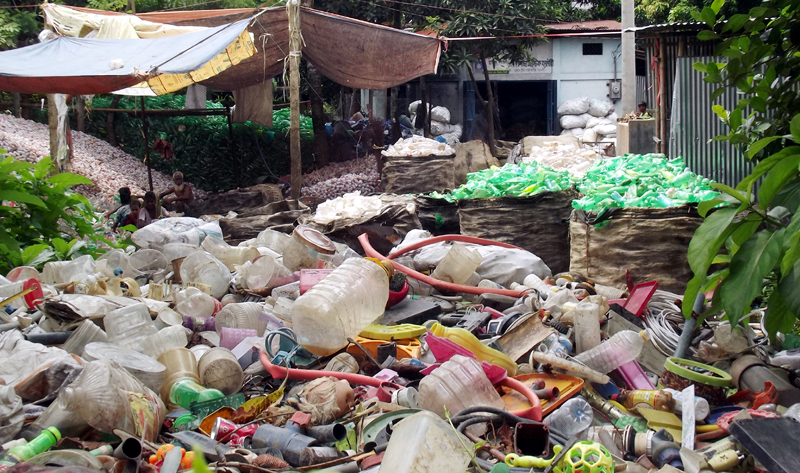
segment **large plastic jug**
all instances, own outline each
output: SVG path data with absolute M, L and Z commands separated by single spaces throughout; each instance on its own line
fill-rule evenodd
M 384 312 L 389 295 L 389 281 L 382 266 L 361 258 L 350 258 L 337 268 L 327 277 L 296 300 L 292 308 L 292 323 L 299 344 L 310 352 L 322 356 L 328 356 L 345 347 L 348 343 L 347 339 L 355 336 Z
M 482 258 L 479 252 L 471 249 L 462 244 L 454 243 L 434 270 L 431 276 L 439 280 L 451 282 L 457 284 L 463 284 L 467 282 L 482 262 Z
M 159 396 L 130 374 L 116 362 L 107 360 L 97 360 L 86 364 L 79 378 L 60 392 L 58 398 L 59 406 L 63 409 L 77 413 L 91 426 L 102 432 L 111 433 L 118 428 L 151 442 L 156 440 L 166 413 L 166 409 Z
M 471 445 L 470 441 L 456 432 L 446 421 L 429 412 L 421 411 L 402 420 L 392 428 L 392 434 L 378 473 L 421 473 L 425 472 L 446 473 L 464 473 L 470 461 L 470 457 L 465 450 L 464 445 Z
M 493 364 L 506 370 L 509 376 L 515 376 L 517 371 L 517 364 L 506 355 L 481 343 L 473 334 L 466 330 L 461 328 L 450 328 L 446 327 L 436 322 L 430 329 L 431 333 L 437 336 L 446 338 L 468 349 L 476 356 L 478 360 L 487 362 Z
M 506 406 L 487 376 L 478 361 L 459 355 L 455 355 L 432 372 L 421 381 L 419 387 L 419 406 L 444 417 L 446 408 L 452 417 L 458 412 L 466 408 L 474 406 L 487 406 L 505 410 Z

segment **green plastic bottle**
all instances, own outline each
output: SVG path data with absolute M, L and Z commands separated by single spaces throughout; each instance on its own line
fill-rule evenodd
M 180 379 L 174 383 L 170 389 L 169 397 L 169 401 L 188 410 L 193 402 L 202 402 L 216 399 L 223 398 L 224 394 L 219 390 L 206 388 L 196 382 L 190 378 L 186 377 Z
M 54 427 L 49 427 L 38 436 L 26 444 L 11 448 L 0 460 L 0 467 L 9 467 L 28 460 L 39 454 L 47 451 L 54 446 L 61 439 L 61 435 L 58 429 Z

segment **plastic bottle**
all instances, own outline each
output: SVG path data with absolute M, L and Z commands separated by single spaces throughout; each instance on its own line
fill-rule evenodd
M 698 396 L 694 396 L 695 418 L 697 421 L 704 420 L 710 413 L 710 407 L 707 400 Z M 670 393 L 675 401 L 675 406 L 674 411 L 678 416 L 682 415 L 683 411 L 682 405 L 683 393 L 674 389 L 666 388 L 662 390 Z
M 576 345 L 576 349 L 578 354 L 588 351 L 600 345 L 600 335 L 599 306 L 591 302 L 583 301 L 577 304 L 574 313 L 574 321 Z
M 500 409 L 507 409 L 505 404 L 487 377 L 478 361 L 459 355 L 455 355 L 432 372 L 421 381 L 419 387 L 419 407 L 428 410 L 444 417 L 446 409 L 453 416 L 458 412 L 468 407 L 477 406 L 488 406 Z
M 230 271 L 234 271 L 234 265 L 241 265 L 247 261 L 252 261 L 261 255 L 256 248 L 246 247 L 233 247 L 229 245 L 221 238 L 217 236 L 211 235 L 205 238 L 201 244 L 201 248 L 212 254 L 216 258 L 224 264 Z
M 347 260 L 326 278 L 297 299 L 292 307 L 292 324 L 299 344 L 310 352 L 322 356 L 328 356 L 345 347 L 348 343 L 348 338 L 356 336 L 368 325 L 384 312 L 389 295 L 389 281 L 382 266 L 364 259 L 352 258 Z
M 555 287 L 547 284 L 540 278 L 535 274 L 529 274 L 523 281 L 523 285 L 535 290 L 539 292 L 540 296 L 545 299 L 551 294 L 555 291 Z
M 481 361 L 485 361 L 500 367 L 507 371 L 509 376 L 516 376 L 517 364 L 506 355 L 481 343 L 473 334 L 466 330 L 461 328 L 452 328 L 446 327 L 436 322 L 430 329 L 431 333 L 437 336 L 446 338 L 469 350 Z
M 593 413 L 592 408 L 587 401 L 580 397 L 575 397 L 567 401 L 561 406 L 545 418 L 544 423 L 553 429 L 570 437 L 586 429 L 591 425 L 593 418 Z
M 210 400 L 217 399 L 224 397 L 223 393 L 216 389 L 209 389 L 199 384 L 189 377 L 179 379 L 174 383 L 170 389 L 169 395 L 169 399 L 171 403 L 184 408 L 188 410 L 193 402 L 202 402 Z
M 130 374 L 116 362 L 105 360 L 99 360 L 86 363 L 79 378 L 60 392 L 58 398 L 59 405 L 62 409 L 78 413 L 85 422 L 101 432 L 112 433 L 114 429 L 119 428 L 151 442 L 156 440 L 166 413 L 165 407 L 159 396 Z
M 459 439 L 460 434 L 455 431 L 446 421 L 429 412 L 421 411 L 402 420 L 392 427 L 392 433 L 379 472 L 388 473 L 410 473 L 427 472 L 448 473 L 465 471 L 470 461 L 470 457 L 466 452 L 462 444 L 471 445 L 467 439 L 463 437 Z
M 612 396 L 612 399 L 628 409 L 635 410 L 639 408 L 649 408 L 664 411 L 671 411 L 675 409 L 675 401 L 671 393 L 665 390 L 620 390 L 620 393 Z
M 617 333 L 605 342 L 590 350 L 579 354 L 576 359 L 584 364 L 588 367 L 601 373 L 606 374 L 622 365 L 635 359 L 639 356 L 646 340 L 649 340 L 648 333 L 646 330 L 639 333 L 632 331 L 626 330 Z
M 158 331 L 149 313 L 147 306 L 142 302 L 114 310 L 105 316 L 103 320 L 109 342 L 122 346 L 155 358 L 162 352 L 157 335 Z
M 4 456 L 0 458 L 0 467 L 9 467 L 28 460 L 39 454 L 47 451 L 54 446 L 61 439 L 61 435 L 58 429 L 54 427 L 50 427 L 42 431 L 40 435 L 24 445 L 12 447 Z

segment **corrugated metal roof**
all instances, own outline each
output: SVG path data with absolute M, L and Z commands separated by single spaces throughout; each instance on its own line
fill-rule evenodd
M 552 32 L 575 31 L 589 31 L 606 32 L 621 31 L 622 27 L 620 22 L 612 20 L 596 20 L 598 21 L 575 22 L 551 24 L 547 25 L 547 29 Z

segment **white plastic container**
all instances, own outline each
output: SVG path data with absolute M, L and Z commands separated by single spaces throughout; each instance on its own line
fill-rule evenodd
M 228 269 L 222 262 L 206 251 L 195 251 L 187 256 L 181 263 L 180 272 L 181 280 L 185 283 L 193 282 L 207 285 L 211 287 L 211 295 L 218 299 L 227 293 L 231 279 L 231 275 Z
M 222 310 L 218 312 L 215 318 L 215 327 L 217 333 L 221 333 L 221 329 L 225 327 L 229 328 L 252 329 L 256 330 L 259 336 L 263 336 L 265 330 L 267 325 L 267 319 L 262 320 L 261 316 L 265 308 L 260 304 L 252 302 L 244 302 L 242 303 L 232 303 L 225 306 Z
M 459 243 L 454 243 L 432 273 L 432 277 L 444 281 L 451 282 L 457 284 L 463 284 L 467 282 L 482 262 L 482 258 L 479 252 L 470 249 L 464 245 Z
M 66 283 L 83 281 L 89 277 L 94 275 L 95 271 L 95 261 L 91 256 L 85 255 L 74 260 L 63 266 L 60 271 L 60 277 L 62 282 Z
M 107 342 L 107 335 L 102 329 L 90 320 L 86 318 L 70 336 L 66 341 L 62 347 L 67 353 L 79 355 L 80 356 L 83 352 L 86 345 L 93 342 Z
M 176 303 L 175 307 L 177 312 L 182 316 L 188 316 L 198 318 L 210 317 L 214 315 L 218 303 L 214 298 L 195 287 L 189 287 L 177 293 L 175 299 Z
M 601 340 L 600 333 L 599 306 L 593 302 L 582 301 L 575 307 L 574 314 L 574 322 L 576 345 L 576 350 L 578 354 L 585 352 L 600 345 Z
M 283 265 L 287 267 L 290 271 L 296 271 L 300 269 L 321 269 L 325 258 L 330 258 L 335 252 L 335 247 L 330 239 L 318 231 L 304 225 L 300 225 L 294 229 L 292 236 L 283 251 Z
M 365 259 L 353 258 L 347 260 L 324 279 L 296 300 L 292 309 L 292 323 L 299 344 L 312 353 L 322 356 L 328 356 L 345 347 L 348 343 L 348 338 L 356 336 L 368 325 L 384 312 L 389 295 L 389 281 L 383 268 L 379 265 Z
M 293 273 L 281 263 L 277 262 L 271 257 L 265 255 L 257 258 L 253 262 L 245 271 L 244 278 L 247 288 L 253 290 L 265 288 L 275 288 L 293 282 Z
M 225 265 L 230 271 L 234 271 L 234 265 L 241 265 L 247 261 L 252 261 L 260 255 L 257 249 L 249 247 L 233 247 L 227 244 L 223 239 L 216 236 L 211 235 L 206 237 L 200 247 L 210 253 Z
M 473 359 L 459 355 L 455 355 L 448 361 L 444 363 L 421 381 L 419 387 L 419 404 L 420 408 L 431 411 L 442 417 L 445 415 L 445 408 L 452 415 L 468 407 L 477 406 L 487 406 L 505 410 L 506 406 L 494 387 L 485 374 L 479 362 Z
M 187 329 L 180 325 L 175 325 L 159 330 L 157 335 L 161 351 L 159 354 L 167 349 L 176 347 L 185 348 L 188 343 Z
M 92 342 L 85 346 L 82 357 L 87 361 L 108 360 L 117 362 L 132 375 L 153 391 L 158 393 L 165 379 L 166 367 L 153 358 L 123 347 L 103 342 Z
M 459 434 L 444 420 L 429 412 L 421 411 L 402 420 L 393 427 L 391 437 L 378 473 L 464 473 L 470 461 L 470 457 L 464 449 L 464 445 L 468 446 L 472 444 L 466 437 L 459 438 Z
M 159 346 L 158 340 L 155 336 L 158 332 L 145 304 L 139 303 L 117 309 L 105 316 L 103 320 L 109 342 L 122 346 L 155 358 L 164 350 Z

